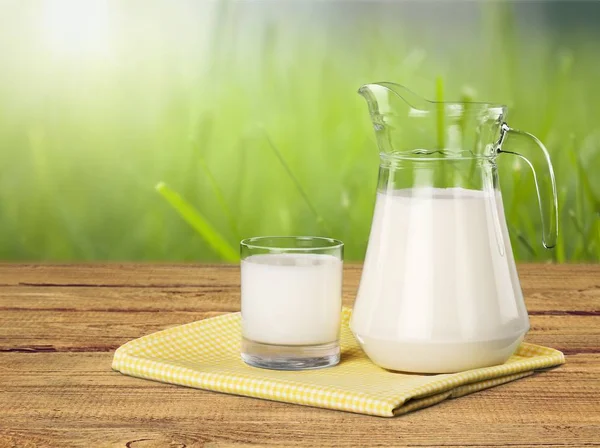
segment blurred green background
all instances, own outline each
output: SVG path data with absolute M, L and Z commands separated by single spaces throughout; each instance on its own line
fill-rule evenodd
M 546 143 L 555 166 L 560 204 L 560 236 L 555 251 L 542 249 L 540 220 L 531 173 L 511 157 L 499 158 L 501 184 L 514 251 L 518 260 L 593 261 L 600 260 L 600 57 L 599 2 L 486 2 L 214 1 L 0 0 L 0 260 L 123 260 L 234 261 L 241 237 L 271 234 L 329 235 L 346 242 L 346 260 L 363 259 L 371 221 L 378 167 L 378 153 L 366 106 L 355 90 L 365 82 L 396 81 L 427 97 L 435 97 L 436 83 L 443 83 L 445 100 L 465 97 L 508 104 L 510 125 L 533 133 Z

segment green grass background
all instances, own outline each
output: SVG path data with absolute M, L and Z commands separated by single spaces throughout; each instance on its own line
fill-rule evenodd
M 442 41 L 437 37 L 427 38 L 419 27 L 396 29 L 357 19 L 349 36 L 326 26 L 283 27 L 274 22 L 261 25 L 261 37 L 249 46 L 236 30 L 240 17 L 237 3 L 219 2 L 201 39 L 170 24 L 168 2 L 111 2 L 111 47 L 107 54 L 61 53 L 47 48 L 47 36 L 39 31 L 40 1 L 1 3 L 0 26 L 0 260 L 121 260 L 236 261 L 239 238 L 269 234 L 329 235 L 346 242 L 346 260 L 362 260 L 371 223 L 379 156 L 365 103 L 355 92 L 362 83 L 387 80 L 401 83 L 428 97 L 435 97 L 437 79 L 443 83 L 445 99 L 470 98 L 509 104 L 509 124 L 536 134 L 548 147 L 555 167 L 560 203 L 560 235 L 555 251 L 542 249 L 540 220 L 532 177 L 526 167 L 507 155 L 499 158 L 501 183 L 514 252 L 518 261 L 600 261 L 600 87 L 600 39 L 574 28 L 558 37 L 546 30 L 521 36 L 513 4 L 481 2 L 476 35 Z

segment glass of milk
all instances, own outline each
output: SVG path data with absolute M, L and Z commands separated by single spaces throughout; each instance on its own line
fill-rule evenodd
M 323 237 L 283 237 L 258 237 L 246 239 L 241 242 L 241 277 L 242 359 L 251 366 L 281 370 L 297 370 L 321 368 L 336 365 L 340 359 L 339 337 L 342 301 L 343 242 Z

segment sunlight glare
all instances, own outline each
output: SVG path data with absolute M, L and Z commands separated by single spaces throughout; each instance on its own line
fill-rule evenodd
M 51 50 L 61 53 L 90 54 L 102 54 L 108 50 L 109 42 L 109 27 L 108 4 L 107 0 L 45 0 L 43 15 L 45 35 L 45 39 Z

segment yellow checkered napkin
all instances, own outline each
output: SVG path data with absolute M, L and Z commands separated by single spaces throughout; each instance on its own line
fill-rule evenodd
M 331 368 L 295 372 L 267 370 L 247 366 L 240 358 L 241 323 L 239 313 L 228 314 L 164 330 L 126 343 L 115 352 L 112 368 L 127 375 L 180 385 L 285 402 L 387 417 L 402 414 L 438 403 L 448 398 L 454 398 L 531 375 L 535 370 L 552 367 L 564 363 L 564 355 L 559 351 L 523 342 L 516 353 L 505 364 L 453 374 L 423 375 L 394 373 L 378 367 L 369 361 L 355 340 L 348 326 L 351 310 L 344 309 L 341 335 L 342 357 L 339 365 Z

